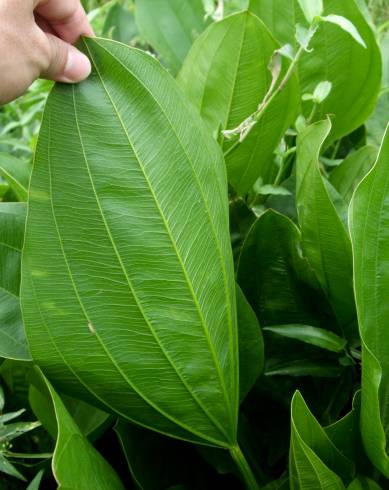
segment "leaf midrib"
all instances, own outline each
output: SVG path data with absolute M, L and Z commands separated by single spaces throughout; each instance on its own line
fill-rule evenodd
M 231 406 L 224 381 L 212 342 L 210 341 L 209 334 L 206 324 L 201 312 L 192 284 L 187 275 L 181 256 L 178 252 L 175 242 L 171 233 L 170 228 L 156 197 L 139 158 L 131 142 L 126 128 L 117 108 L 104 84 L 103 80 L 87 44 L 84 42 L 93 62 L 104 89 L 115 111 L 124 131 L 129 143 L 133 150 L 137 158 L 140 167 L 152 194 L 165 226 L 181 264 L 184 273 L 189 285 L 200 316 L 206 337 L 218 372 L 221 385 L 223 389 L 226 402 L 229 407 L 232 424 L 235 428 L 238 411 L 239 387 L 238 358 L 238 348 L 237 331 L 233 332 L 232 307 L 230 299 L 226 267 L 222 258 L 223 256 L 208 204 L 191 158 L 186 150 L 177 133 L 168 115 L 154 95 L 142 81 L 122 63 L 122 61 L 95 40 L 96 44 L 121 65 L 147 92 L 165 117 L 179 145 L 183 151 L 191 168 L 194 177 L 205 208 L 207 220 L 211 228 L 218 255 L 220 265 L 222 270 L 228 318 L 230 354 L 235 364 L 234 368 L 235 380 L 235 403 L 236 409 L 231 412 Z M 235 348 L 232 342 L 233 338 L 235 341 Z

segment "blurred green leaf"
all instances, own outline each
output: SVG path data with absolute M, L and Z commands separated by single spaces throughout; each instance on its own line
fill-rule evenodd
M 297 324 L 293 325 L 283 325 L 267 327 L 263 327 L 265 331 L 269 331 L 279 335 L 301 341 L 330 351 L 339 353 L 339 352 L 343 351 L 346 345 L 346 340 L 329 331 L 320 328 L 307 325 L 302 325 Z
M 236 295 L 237 301 L 238 330 L 239 336 L 239 349 L 240 395 L 240 399 L 243 400 L 252 387 L 263 370 L 264 364 L 264 347 L 261 329 L 255 314 L 239 286 L 237 285 Z
M 133 3 L 127 0 L 124 2 L 116 1 L 109 10 L 106 16 L 103 28 L 103 36 L 107 37 L 126 44 L 130 44 L 137 35 L 138 37 L 138 29 L 135 21 L 134 8 Z
M 329 95 L 332 89 L 332 83 L 328 81 L 323 81 L 318 84 L 315 88 L 314 92 L 313 93 L 313 101 L 319 104 L 323 102 Z
M 350 202 L 354 190 L 373 165 L 377 156 L 377 149 L 370 145 L 363 147 L 349 155 L 346 159 L 330 173 L 329 179 L 331 183 L 343 197 L 346 202 Z
M 16 158 L 11 155 L 4 153 L 0 153 L 0 175 L 7 181 L 17 197 L 19 201 L 26 201 L 28 193 L 28 186 L 31 170 L 31 165 L 27 162 Z
M 204 29 L 206 25 L 204 6 L 201 0 L 191 0 L 190 2 L 179 0 L 136 0 L 136 20 L 140 33 L 144 38 L 156 51 L 161 57 L 173 74 L 178 72 L 193 42 L 196 38 Z
M 5 458 L 1 452 L 0 453 L 0 473 L 4 473 L 19 479 L 26 482 L 26 478 Z M 0 474 L 0 478 L 4 478 L 1 476 Z
M 320 378 L 338 378 L 341 373 L 341 368 L 333 364 L 332 365 L 327 362 L 320 362 L 319 360 L 305 359 L 296 359 L 298 360 L 278 361 L 279 360 L 269 362 L 266 366 L 265 373 L 266 376 L 290 376 L 297 377 L 312 376 Z
M 349 486 L 348 485 L 347 490 L 382 490 L 382 488 L 378 483 L 371 479 L 363 476 L 359 476 L 351 482 Z
M 298 2 L 301 8 L 308 23 L 312 23 L 315 18 L 321 16 L 323 12 L 323 0 L 298 0 Z
M 23 360 L 29 360 L 31 359 L 22 322 L 19 299 L 21 256 L 21 250 L 23 242 L 25 222 L 26 208 L 25 203 L 0 203 L 0 356 L 7 358 Z

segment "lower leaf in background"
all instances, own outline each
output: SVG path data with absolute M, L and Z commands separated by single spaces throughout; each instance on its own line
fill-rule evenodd
M 389 316 L 388 298 L 389 282 L 389 126 L 385 134 L 376 164 L 356 190 L 350 206 L 350 229 L 353 243 L 354 263 L 354 284 L 362 346 L 362 384 L 361 433 L 367 453 L 373 464 L 389 479 L 389 457 L 386 450 L 389 424 L 389 412 L 387 402 L 389 386 L 389 345 L 387 331 Z
M 312 324 L 315 320 L 316 315 L 315 300 L 315 289 L 320 289 L 317 281 L 311 270 L 307 261 L 299 252 L 301 245 L 301 234 L 296 225 L 288 218 L 272 210 L 268 210 L 259 217 L 248 232 L 240 254 L 237 276 L 240 285 L 263 327 L 291 323 L 301 323 Z
M 30 360 L 31 358 L 25 335 L 20 308 L 19 295 L 20 281 L 21 251 L 23 243 L 26 211 L 26 205 L 23 203 L 0 203 L 0 357 L 22 360 Z
M 264 365 L 264 346 L 261 328 L 255 314 L 239 286 L 237 284 L 237 293 L 236 291 L 237 305 L 238 331 L 239 337 L 239 356 L 240 400 L 242 401 L 251 389 L 262 372 Z
M 113 469 L 87 440 L 67 411 L 63 403 L 47 379 L 39 372 L 49 392 L 55 413 L 57 424 L 57 439 L 52 462 L 53 473 L 59 485 L 59 488 L 63 490 L 89 490 L 93 489 L 100 490 L 124 490 L 124 487 L 119 478 Z
M 182 0 L 171 0 L 167 2 L 163 0 L 136 0 L 136 21 L 140 32 L 147 41 L 161 56 L 163 61 L 174 75 L 178 72 L 194 40 L 204 29 L 207 23 L 203 0 L 192 0 L 189 2 L 182 2 Z
M 296 392 L 292 400 L 291 411 L 291 440 L 289 466 L 290 486 L 292 490 L 333 489 L 345 489 L 345 484 L 349 484 L 355 475 L 355 465 L 339 451 L 311 413 L 305 403 L 300 393 Z
M 87 438 L 93 442 L 113 421 L 112 416 L 80 400 L 75 399 L 65 395 L 61 395 L 61 399 L 67 411 L 73 419 L 81 431 Z M 47 390 L 42 389 L 41 384 L 37 387 L 33 384 L 36 378 L 32 377 L 32 383 L 29 388 L 29 399 L 30 405 L 33 411 L 42 424 L 55 441 L 57 437 L 57 422 L 52 401 Z
M 8 183 L 11 189 L 19 201 L 27 201 L 28 193 L 28 185 L 31 172 L 31 165 L 26 161 L 16 158 L 10 154 L 0 153 L 0 174 Z

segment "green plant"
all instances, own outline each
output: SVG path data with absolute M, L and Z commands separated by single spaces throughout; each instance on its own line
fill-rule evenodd
M 389 480 L 387 387 L 389 252 L 388 221 L 389 137 L 385 112 L 388 56 L 385 20 L 361 0 L 256 0 L 212 1 L 138 0 L 89 4 L 97 30 L 106 37 L 79 41 L 94 66 L 91 78 L 76 86 L 55 85 L 47 100 L 35 149 L 36 122 L 46 96 L 46 88 L 38 94 L 25 124 L 23 104 L 34 92 L 0 112 L 8 140 L 24 134 L 24 148 L 3 143 L 0 166 L 4 189 L 0 206 L 0 354 L 3 359 L 0 375 L 16 404 L 27 404 L 45 429 L 34 442 L 37 455 L 51 455 L 52 472 L 44 471 L 42 488 L 54 478 L 59 487 L 83 490 L 137 488 L 146 490 L 227 488 L 268 489 L 331 489 L 386 488 Z M 25 471 L 38 489 L 45 461 Z M 18 466 L 17 457 L 5 447 L 2 454 Z M 27 198 L 31 150 L 36 150 Z M 377 31 L 366 13 L 381 24 Z M 18 487 L 15 479 L 6 478 L 5 483 Z

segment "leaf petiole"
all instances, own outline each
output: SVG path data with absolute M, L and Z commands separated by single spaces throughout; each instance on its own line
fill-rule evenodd
M 259 490 L 259 486 L 253 473 L 239 445 L 237 445 L 230 448 L 230 454 L 238 468 L 247 490 Z

